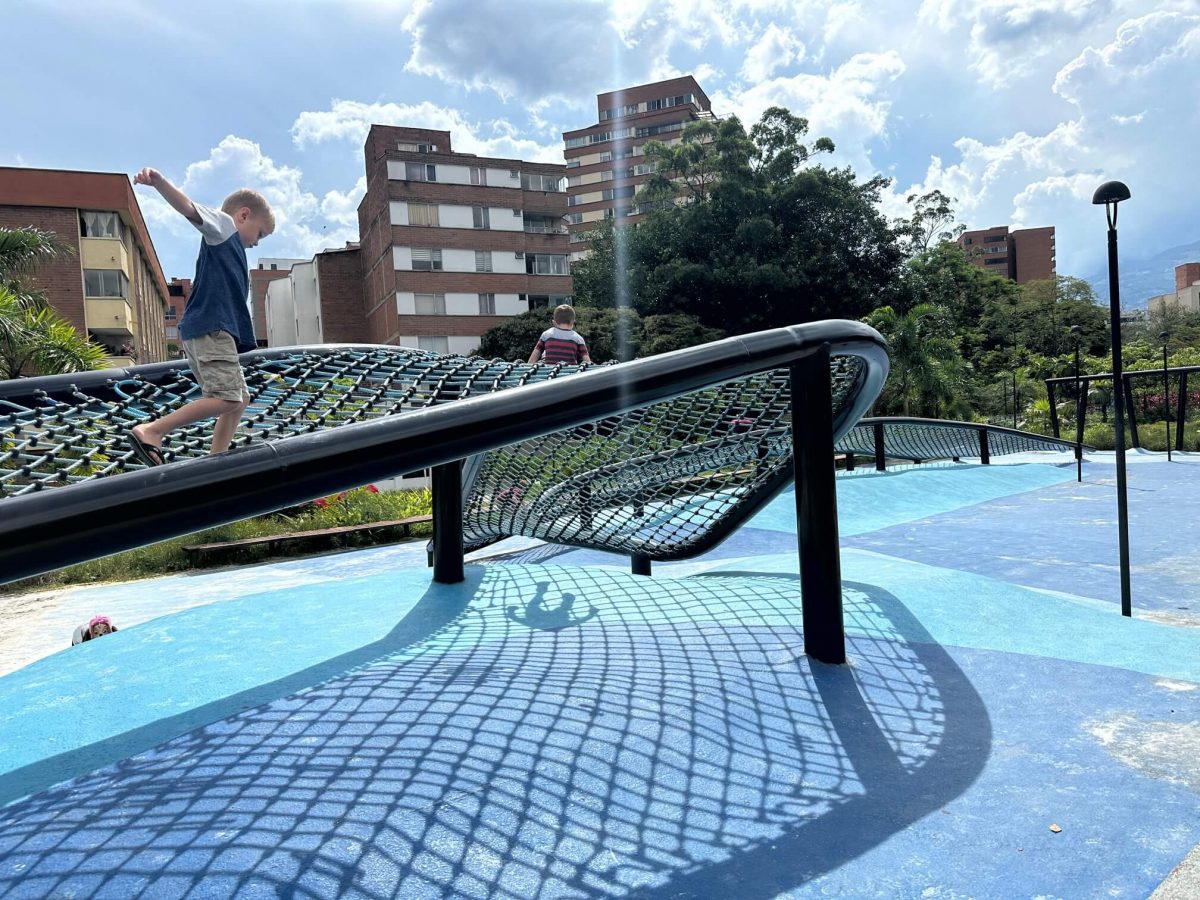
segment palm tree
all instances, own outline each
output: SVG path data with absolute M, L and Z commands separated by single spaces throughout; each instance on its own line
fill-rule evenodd
M 30 279 L 37 265 L 70 252 L 70 247 L 55 234 L 31 228 L 0 229 L 0 380 L 32 375 L 84 371 L 103 367 L 107 358 L 105 349 L 91 341 L 50 309 L 44 294 Z
M 958 347 L 942 321 L 941 310 L 932 304 L 919 304 L 900 316 L 889 306 L 877 308 L 866 319 L 867 323 L 881 332 L 888 342 L 891 365 L 888 394 L 898 398 L 904 415 L 908 416 L 913 406 L 922 412 L 932 411 L 935 415 L 943 409 L 949 413 L 961 413 L 964 404 L 961 395 L 965 364 L 958 353 Z

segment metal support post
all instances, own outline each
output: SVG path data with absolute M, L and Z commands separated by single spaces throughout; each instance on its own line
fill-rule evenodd
M 884 437 L 884 426 L 882 422 L 877 422 L 873 424 L 873 430 L 875 457 L 875 466 L 876 470 L 881 472 L 886 470 L 886 455 Z
M 1179 375 L 1176 422 L 1175 449 L 1181 453 L 1184 449 L 1184 427 L 1187 403 L 1187 371 L 1182 371 Z
M 830 349 L 828 344 L 796 363 L 789 369 L 792 404 L 792 431 L 805 649 L 807 654 L 825 663 L 842 664 L 846 660 L 840 567 L 835 470 L 833 456 L 833 427 L 831 397 Z M 880 434 L 877 438 L 877 458 L 882 449 Z
M 635 575 L 652 576 L 652 568 L 651 559 L 643 555 L 635 554 L 630 555 L 631 565 L 631 573 Z
M 979 426 L 979 443 L 981 464 L 990 464 L 990 457 L 989 434 L 986 426 Z
M 433 580 L 438 583 L 451 584 L 464 581 L 464 555 L 462 533 L 462 460 L 433 467 L 431 474 L 433 517 L 434 569 Z

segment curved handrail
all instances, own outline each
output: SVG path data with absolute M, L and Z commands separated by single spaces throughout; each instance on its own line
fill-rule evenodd
M 744 335 L 610 367 L 598 367 L 563 378 L 358 423 L 234 449 L 225 453 L 12 498 L 4 502 L 0 533 L 0 581 L 7 581 L 278 509 L 403 472 L 445 464 L 475 454 L 595 421 L 748 375 L 792 365 L 820 351 L 863 358 L 863 384 L 834 418 L 834 439 L 849 429 L 879 394 L 889 368 L 884 340 L 875 330 L 858 322 L 831 320 Z M 79 376 L 56 376 L 54 387 L 80 383 Z

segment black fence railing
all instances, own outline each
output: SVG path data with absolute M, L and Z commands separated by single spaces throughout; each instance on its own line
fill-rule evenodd
M 1077 453 L 1084 448 L 1075 443 L 996 425 L 910 417 L 877 417 L 863 419 L 834 444 L 836 451 L 847 456 L 847 468 L 854 469 L 856 456 L 874 460 L 876 470 L 885 471 L 888 458 L 917 463 L 933 460 L 959 460 L 963 458 L 978 458 L 984 464 L 989 464 L 993 456 L 1035 451 L 1072 451 Z
M 1122 387 L 1127 429 L 1133 448 L 1141 448 L 1141 443 L 1138 431 L 1138 408 L 1143 408 L 1143 422 L 1151 421 L 1144 414 L 1148 404 L 1136 402 L 1135 384 L 1154 392 L 1163 391 L 1158 404 L 1164 413 L 1158 421 L 1170 420 L 1174 427 L 1174 449 L 1181 452 L 1184 448 L 1184 427 L 1190 402 L 1188 394 L 1188 375 L 1200 372 L 1200 366 L 1177 366 L 1163 369 L 1124 371 L 1122 375 Z M 1082 441 L 1089 404 L 1088 399 L 1089 386 L 1094 382 L 1113 382 L 1112 372 L 1087 375 L 1059 377 L 1045 380 L 1050 411 L 1051 426 L 1056 438 L 1061 436 L 1057 402 L 1060 388 L 1069 398 L 1073 392 L 1074 398 L 1077 441 Z M 1174 408 L 1174 415 L 1167 415 L 1172 404 Z
M 806 650 L 825 662 L 845 661 L 832 446 L 876 399 L 889 370 L 885 343 L 876 331 L 860 323 L 834 320 L 756 333 L 520 387 L 526 375 L 493 392 L 478 383 L 479 393 L 452 392 L 452 401 L 328 428 L 312 420 L 310 433 L 292 431 L 220 454 L 187 458 L 171 465 L 127 471 L 0 499 L 0 583 L 268 512 L 409 471 L 435 469 L 435 580 L 446 582 L 462 580 L 462 460 L 471 456 L 602 420 L 760 373 L 788 369 Z M 30 396 L 60 411 L 52 415 L 36 413 L 41 428 L 70 429 L 71 409 L 83 412 L 84 401 L 67 410 L 61 397 L 77 397 L 87 385 L 104 391 L 112 372 L 83 377 L 58 377 L 0 385 L 0 397 L 13 409 Z M 856 375 L 833 408 L 831 363 L 840 356 L 857 358 Z M 179 365 L 159 364 L 125 371 L 143 378 L 176 376 Z M 27 411 L 9 414 L 15 428 L 30 418 Z M 470 361 L 457 358 L 457 369 L 467 368 Z

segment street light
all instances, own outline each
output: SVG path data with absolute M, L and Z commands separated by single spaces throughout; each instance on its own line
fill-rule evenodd
M 1077 482 L 1082 482 L 1082 467 L 1083 405 L 1080 384 L 1080 348 L 1082 327 L 1078 325 L 1070 326 L 1070 332 L 1074 339 L 1074 355 L 1076 436 L 1077 436 L 1075 452 L 1077 463 Z
M 1119 181 L 1111 181 L 1103 184 L 1094 192 L 1092 203 L 1105 206 L 1108 228 L 1107 237 L 1110 320 L 1112 336 L 1112 353 L 1116 468 L 1122 616 L 1131 617 L 1127 491 L 1125 452 L 1122 355 L 1121 345 L 1117 237 L 1117 204 L 1132 197 L 1128 187 Z
M 1170 409 L 1169 375 L 1168 366 L 1168 344 L 1170 337 L 1170 332 L 1165 330 L 1158 335 L 1163 344 L 1163 367 L 1164 389 L 1164 417 L 1166 429 L 1166 442 L 1168 462 L 1172 461 L 1171 438 L 1170 426 L 1171 422 Z

